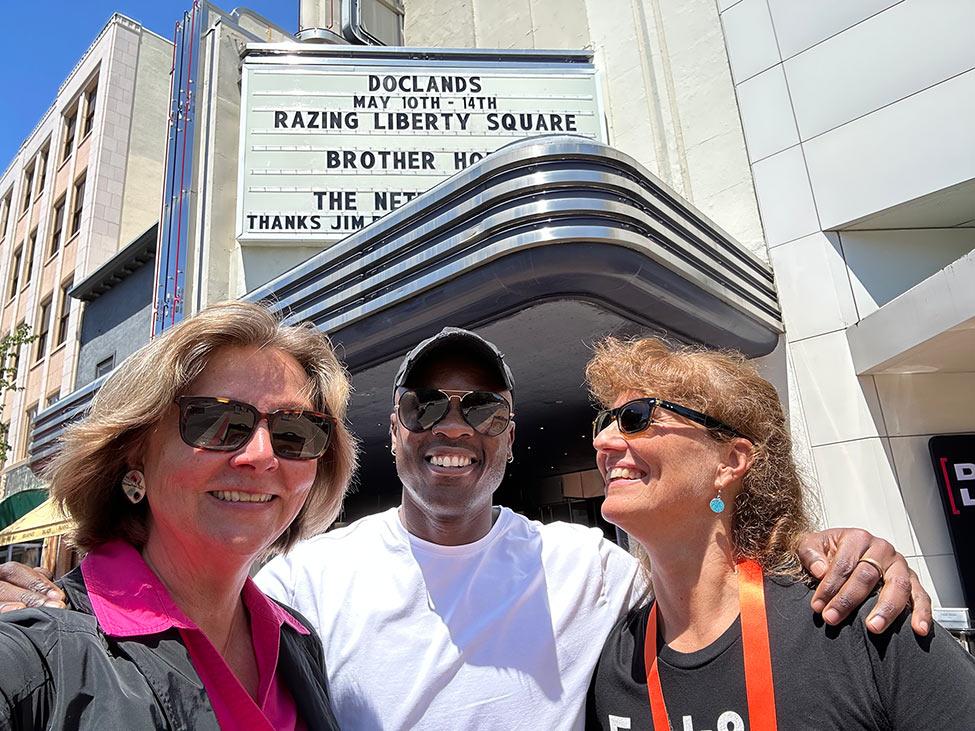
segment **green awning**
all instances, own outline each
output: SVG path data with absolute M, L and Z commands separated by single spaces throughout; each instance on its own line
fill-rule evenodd
M 48 498 L 39 506 L 35 508 L 0 532 L 0 547 L 15 543 L 21 543 L 39 540 L 67 533 L 73 529 L 73 522 L 56 507 L 52 498 Z
M 48 492 L 45 488 L 19 491 L 0 502 L 0 530 L 4 529 L 44 502 L 48 496 Z

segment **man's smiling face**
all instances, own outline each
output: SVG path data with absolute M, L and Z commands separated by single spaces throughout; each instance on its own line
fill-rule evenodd
M 395 405 L 391 420 L 392 439 L 396 454 L 397 472 L 404 487 L 403 500 L 417 507 L 429 518 L 436 520 L 454 519 L 491 505 L 492 495 L 503 479 L 514 436 L 513 423 L 497 436 L 491 437 L 480 434 L 463 419 L 458 398 L 452 398 L 448 413 L 429 430 L 416 433 L 409 431 L 398 422 Z M 447 391 L 493 391 L 502 394 L 510 403 L 512 397 L 495 374 L 475 360 L 458 353 L 444 355 L 430 358 L 411 373 L 407 387 L 412 388 L 432 388 Z M 396 396 L 396 404 L 403 392 L 401 388 Z

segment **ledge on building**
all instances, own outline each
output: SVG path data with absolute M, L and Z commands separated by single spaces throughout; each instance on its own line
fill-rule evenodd
M 932 373 L 937 372 L 971 372 L 975 367 L 971 356 L 975 351 L 975 258 L 973 250 L 891 301 L 846 330 L 856 371 L 859 375 Z
M 118 284 L 134 271 L 155 258 L 158 223 L 154 224 L 123 248 L 117 254 L 69 291 L 69 296 L 87 302 L 91 302 Z

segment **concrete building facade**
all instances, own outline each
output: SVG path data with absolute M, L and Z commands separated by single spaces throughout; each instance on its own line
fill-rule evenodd
M 38 339 L 24 346 L 6 365 L 17 367 L 16 389 L 3 395 L 2 419 L 9 425 L 8 440 L 11 448 L 3 468 L 1 498 L 38 484 L 25 463 L 32 418 L 75 387 L 81 303 L 68 296 L 70 290 L 153 225 L 159 215 L 172 52 L 172 44 L 118 13 L 110 19 L 60 87 L 54 102 L 22 144 L 0 179 L 0 278 L 1 288 L 0 333 L 8 333 L 24 322 Z
M 151 330 L 151 303 L 158 225 L 154 225 L 71 290 L 70 296 L 84 303 L 84 309 L 79 328 L 75 388 L 79 389 L 102 377 L 148 341 Z
M 461 48 L 593 49 L 595 63 L 601 72 L 610 145 L 631 155 L 757 255 L 765 256 L 765 246 L 720 27 L 713 2 L 669 0 L 449 0 L 406 0 L 405 37 L 407 46 Z

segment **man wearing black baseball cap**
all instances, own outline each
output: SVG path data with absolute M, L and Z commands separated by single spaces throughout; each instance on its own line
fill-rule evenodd
M 411 350 L 394 379 L 390 431 L 402 493 L 401 506 L 299 544 L 288 555 L 272 560 L 256 578 L 266 593 L 300 610 L 322 635 L 332 702 L 341 727 L 352 729 L 582 729 L 588 683 L 608 631 L 644 593 L 635 561 L 595 529 L 562 523 L 540 524 L 492 503 L 492 495 L 501 483 L 514 440 L 514 377 L 499 349 L 473 332 L 448 327 Z M 868 543 L 872 537 L 861 531 L 811 535 L 801 552 L 805 565 L 826 560 L 819 549 L 839 536 L 843 544 L 833 551 L 834 562 L 852 567 L 868 547 L 874 556 L 893 549 Z M 850 585 L 842 586 L 843 601 L 834 604 L 844 615 L 862 602 L 872 587 Z M 889 616 L 896 616 L 910 597 L 907 589 L 888 586 Z M 908 575 L 906 563 L 899 555 L 886 575 Z M 0 568 L 12 584 L 38 581 Z M 839 592 L 849 570 L 830 588 L 830 597 Z M 0 580 L 0 601 L 12 595 Z
M 321 629 L 334 708 L 342 728 L 425 729 L 582 728 L 586 692 L 604 637 L 643 591 L 635 561 L 596 529 L 562 523 L 543 525 L 492 503 L 492 495 L 501 483 L 514 441 L 514 378 L 499 349 L 473 332 L 448 327 L 411 350 L 394 378 L 390 433 L 403 498 L 400 507 L 313 539 L 268 564 L 257 579 L 263 590 L 300 610 Z
M 511 461 L 515 428 L 513 408 L 514 378 L 501 353 L 492 343 L 469 331 L 447 327 L 414 348 L 402 362 L 393 384 L 394 409 L 390 429 L 398 473 L 404 489 L 400 515 L 410 534 L 441 545 L 459 545 L 473 541 L 488 533 L 498 511 L 492 510 L 492 496 L 504 476 L 506 462 Z
M 541 524 L 492 503 L 492 495 L 501 483 L 514 441 L 514 377 L 499 349 L 473 332 L 449 327 L 413 348 L 403 361 L 394 379 L 390 434 L 403 496 L 401 506 L 308 541 L 269 564 L 257 578 L 264 591 L 304 612 L 321 631 L 334 709 L 342 728 L 371 729 L 550 729 L 583 728 L 587 686 L 606 635 L 645 590 L 634 559 L 593 528 L 563 523 Z M 852 606 L 866 598 L 866 588 Z

